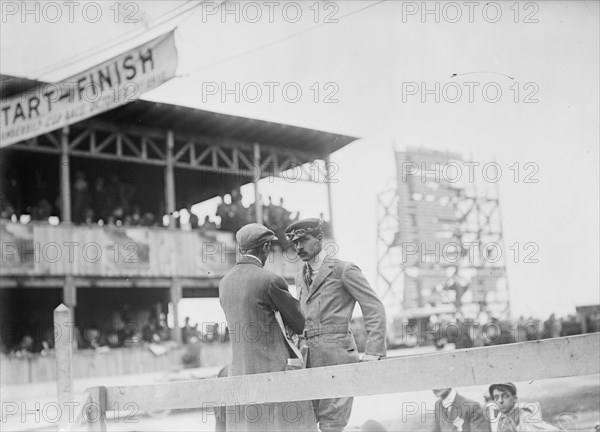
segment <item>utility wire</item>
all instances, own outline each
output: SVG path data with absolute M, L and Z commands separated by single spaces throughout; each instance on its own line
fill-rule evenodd
M 149 27 L 135 30 L 112 40 L 103 43 L 93 48 L 59 63 L 45 67 L 34 72 L 35 79 L 40 81 L 40 75 L 49 73 L 60 69 L 67 65 L 75 63 L 81 60 L 130 41 L 136 38 L 142 34 L 151 31 L 159 26 L 168 22 L 184 14 L 189 12 L 202 5 L 206 1 L 196 2 L 193 0 L 189 0 L 184 3 L 174 8 L 149 25 Z M 193 5 L 171 17 L 166 16 L 191 3 L 195 3 Z M 126 37 L 128 37 L 124 40 L 120 40 Z M 188 18 L 186 17 L 182 22 Z
M 252 48 L 248 50 L 200 67 L 192 70 L 184 74 L 177 75 L 177 77 L 187 77 L 196 73 L 237 59 L 247 55 L 292 39 L 317 29 L 328 24 L 324 22 L 307 29 L 303 30 L 259 46 Z M 340 16 L 338 20 L 354 15 L 376 6 L 387 0 L 379 0 L 364 7 Z

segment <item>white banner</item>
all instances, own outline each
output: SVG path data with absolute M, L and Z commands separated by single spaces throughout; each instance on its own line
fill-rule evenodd
M 1 116 L 0 147 L 4 147 L 86 119 L 139 98 L 141 94 L 158 86 L 175 76 L 177 64 L 177 55 L 174 38 L 174 30 L 103 63 L 57 83 L 48 83 L 1 101 Z

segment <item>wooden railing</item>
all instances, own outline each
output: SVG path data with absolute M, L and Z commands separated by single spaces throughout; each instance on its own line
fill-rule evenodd
M 352 396 L 362 396 L 419 391 L 435 388 L 487 385 L 496 382 L 548 379 L 596 374 L 600 373 L 600 334 L 590 334 L 531 342 L 385 359 L 384 361 L 349 364 L 308 369 L 193 381 L 149 385 L 96 387 L 87 390 L 84 397 L 86 409 L 80 410 L 78 420 L 65 427 L 80 428 L 82 422 L 87 424 L 88 430 L 106 431 L 106 412 L 132 405 L 141 412 L 160 409 L 211 408 L 221 406 L 238 406 Z
M 208 278 L 213 279 L 222 277 L 236 262 L 236 246 L 233 234 L 229 232 L 213 231 L 207 232 L 176 230 L 157 227 L 126 227 L 87 225 L 64 225 L 53 226 L 46 223 L 19 224 L 2 221 L 0 225 L 0 276 L 9 278 L 14 276 L 43 277 L 61 277 L 65 276 L 102 278 L 115 277 L 148 278 Z M 301 263 L 293 252 L 285 252 L 276 247 L 270 257 L 266 267 L 291 279 Z

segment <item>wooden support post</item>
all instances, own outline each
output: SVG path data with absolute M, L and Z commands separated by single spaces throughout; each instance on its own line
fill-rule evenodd
M 261 178 L 261 166 L 260 161 L 261 155 L 260 146 L 258 143 L 254 143 L 254 161 L 255 173 L 253 181 L 254 185 L 255 203 L 255 207 L 256 223 L 263 224 L 262 204 L 262 200 L 260 194 L 259 187 L 258 183 Z
M 332 203 L 332 196 L 331 185 L 332 181 L 331 176 L 331 169 L 330 154 L 325 157 L 326 176 L 325 180 L 327 188 L 328 208 L 329 216 L 329 220 L 330 234 L 332 238 L 335 238 L 334 231 L 333 210 Z
M 69 223 L 72 221 L 71 210 L 70 178 L 69 142 L 69 126 L 62 127 L 61 136 L 61 146 L 60 169 L 61 199 L 61 221 L 65 223 Z
M 54 311 L 54 316 L 53 316 L 55 328 L 54 336 L 57 390 L 57 400 L 62 413 L 59 424 L 59 430 L 65 430 L 68 426 L 69 422 L 68 407 L 70 403 L 74 402 L 73 396 L 72 357 L 72 343 L 74 335 L 73 326 L 74 325 L 70 309 L 64 304 L 60 304 Z
M 72 275 L 67 275 L 64 282 L 63 289 L 63 303 L 73 312 L 77 302 L 76 287 Z
M 173 333 L 173 340 L 179 344 L 183 343 L 182 342 L 182 334 L 181 330 L 179 326 L 179 317 L 178 308 L 179 302 L 182 297 L 182 285 L 180 280 L 176 278 L 171 279 L 170 296 L 170 300 L 173 304 L 173 316 L 174 320 Z
M 176 202 L 175 197 L 175 190 L 174 167 L 173 157 L 174 141 L 174 134 L 172 130 L 168 130 L 167 135 L 166 162 L 165 173 L 165 194 L 166 210 L 169 217 L 169 229 L 175 229 L 175 223 L 173 214 L 175 211 Z

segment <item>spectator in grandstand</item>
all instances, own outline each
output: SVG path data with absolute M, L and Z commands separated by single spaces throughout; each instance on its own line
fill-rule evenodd
M 4 184 L 0 188 L 0 219 L 10 219 L 14 211 L 14 207 L 10 203 L 5 193 L 5 189 Z
M 448 340 L 455 343 L 455 349 L 464 349 L 473 347 L 473 341 L 471 336 L 474 325 L 472 322 L 464 322 L 457 317 L 455 325 L 456 333 L 454 340 Z
M 587 319 L 587 330 L 589 333 L 598 332 L 600 331 L 600 312 L 596 312 L 598 311 L 592 313 L 589 317 L 583 319 Z
M 150 226 L 154 226 L 155 224 L 155 218 L 154 214 L 150 212 L 146 212 L 142 217 L 141 221 L 141 225 L 149 227 Z
M 94 182 L 93 193 L 94 207 L 96 215 L 105 222 L 107 221 L 109 214 L 110 209 L 110 205 L 105 186 L 105 180 L 103 176 L 97 176 Z
M 142 224 L 142 219 L 140 207 L 138 205 L 134 205 L 132 208 L 131 219 L 132 217 L 132 225 L 137 226 L 143 225 Z
M 75 174 L 75 180 L 72 187 L 72 220 L 77 223 L 81 223 L 85 221 L 85 211 L 90 205 L 90 192 L 88 183 L 83 172 L 78 170 Z
M 29 334 L 25 334 L 18 345 L 15 349 L 15 354 L 18 356 L 28 355 L 34 351 L 34 341 L 33 337 Z
M 217 229 L 216 223 L 210 221 L 209 216 L 207 215 L 204 220 L 203 224 L 199 227 L 200 233 L 204 233 L 208 231 L 213 231 Z
M 3 219 L 8 219 L 10 220 L 15 213 L 14 208 L 11 204 L 7 202 L 3 202 L 0 209 L 0 218 Z
M 23 211 L 23 198 L 22 187 L 17 170 L 13 167 L 8 167 L 7 170 L 6 182 L 3 182 L 7 201 L 11 203 L 18 219 Z
M 107 214 L 107 218 L 111 215 L 114 209 L 119 203 L 119 179 L 116 174 L 112 174 L 108 177 L 108 181 L 104 185 L 104 194 L 105 202 L 104 202 Z
M 570 314 L 565 318 L 559 319 L 561 326 L 561 331 L 560 336 L 568 336 L 581 334 L 582 325 L 580 317 L 576 315 Z
M 96 223 L 97 220 L 96 219 L 95 214 L 93 209 L 88 207 L 85 211 L 84 214 L 84 222 L 87 224 L 91 224 Z
M 52 211 L 52 207 L 50 203 L 47 199 L 41 199 L 31 210 L 31 219 L 37 221 L 43 221 L 47 220 L 51 215 Z
M 234 188 L 231 193 L 231 206 L 230 210 L 232 215 L 233 221 L 233 230 L 237 231 L 246 224 L 251 223 L 253 219 L 250 215 L 250 208 L 245 207 L 242 203 L 242 197 L 239 188 Z
M 191 207 L 190 205 L 188 208 L 190 229 L 193 230 L 197 230 L 199 227 L 199 220 L 198 216 L 194 213 L 192 212 Z
M 118 206 L 113 209 L 112 214 L 111 216 L 113 220 L 115 225 L 120 226 L 121 226 L 125 215 L 125 213 L 122 207 Z
M 271 220 L 272 218 L 271 212 L 273 205 L 272 198 L 270 195 L 268 198 L 268 204 L 264 206 L 263 207 L 263 217 L 264 225 L 267 226 L 271 226 L 273 225 Z
M 119 204 L 123 209 L 124 213 L 129 214 L 132 208 L 132 200 L 136 192 L 136 187 L 132 184 L 121 181 L 118 185 L 118 192 Z
M 470 400 L 459 394 L 453 388 L 442 388 L 440 389 L 434 389 L 433 392 L 438 399 L 435 405 L 435 422 L 432 432 L 453 432 L 457 431 L 470 432 L 475 431 L 490 432 L 490 424 L 485 418 L 481 407 L 477 402 Z
M 549 319 L 544 322 L 543 329 L 543 338 L 555 338 L 561 336 L 562 326 L 561 321 L 556 318 L 554 313 L 550 315 Z
M 233 211 L 231 207 L 231 197 L 228 193 L 221 198 L 220 202 L 217 207 L 216 212 L 216 216 L 220 217 L 220 222 L 219 229 L 226 231 L 234 231 L 234 216 Z
M 185 317 L 185 323 L 183 328 L 182 329 L 182 340 L 184 344 L 185 344 L 189 343 L 192 337 L 197 337 L 197 323 L 193 328 L 190 324 L 190 317 Z

